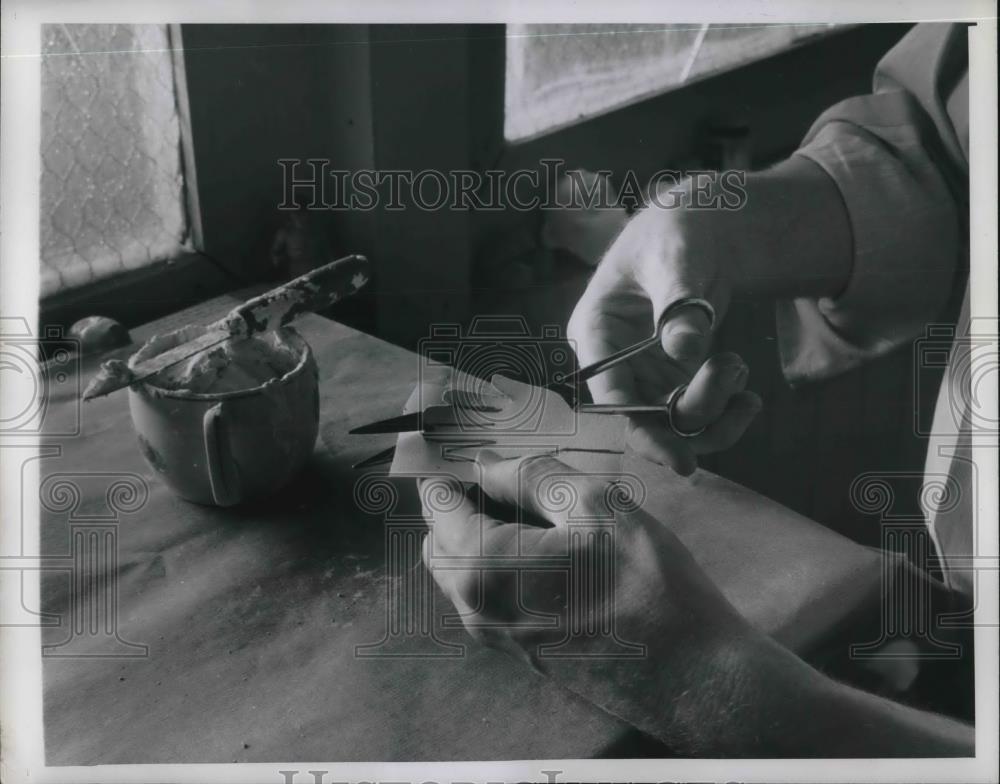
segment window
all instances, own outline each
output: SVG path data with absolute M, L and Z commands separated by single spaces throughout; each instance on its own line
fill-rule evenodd
M 54 25 L 42 26 L 41 209 L 41 293 L 43 297 L 160 261 L 189 250 L 178 112 L 169 30 L 165 25 Z
M 823 24 L 785 25 L 512 24 L 507 26 L 504 136 L 510 141 L 525 139 L 609 111 L 782 50 L 830 31 L 835 26 Z

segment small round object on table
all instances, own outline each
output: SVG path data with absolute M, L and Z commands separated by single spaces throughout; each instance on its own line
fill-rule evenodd
M 130 335 L 123 325 L 113 319 L 102 316 L 90 316 L 79 320 L 72 325 L 69 331 L 69 336 L 79 341 L 79 348 L 81 355 L 87 355 L 100 353 L 127 345 L 131 342 Z

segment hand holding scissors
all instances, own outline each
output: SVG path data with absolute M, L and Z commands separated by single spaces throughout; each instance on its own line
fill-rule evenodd
M 665 351 L 674 341 L 663 336 L 677 318 L 698 325 L 706 335 L 711 332 L 716 316 L 713 306 L 705 298 L 681 297 L 669 304 L 660 315 L 652 334 L 618 348 L 629 337 L 634 340 L 638 319 L 598 321 L 596 326 L 605 328 L 598 342 L 617 349 L 559 382 L 577 390 L 580 383 L 589 382 L 593 395 L 615 413 L 627 413 L 630 421 L 629 444 L 635 451 L 656 462 L 669 465 L 680 474 L 687 475 L 696 469 L 696 456 L 726 449 L 739 439 L 761 407 L 760 397 L 745 389 L 749 371 L 740 357 L 733 353 L 719 354 L 702 363 L 693 374 L 689 369 L 691 362 L 682 363 Z M 586 357 L 594 342 L 592 337 L 579 353 Z M 662 412 L 645 409 L 658 404 L 662 406 Z M 633 411 L 623 410 L 630 403 Z
M 582 413 L 625 415 L 630 419 L 630 435 L 644 432 L 635 426 L 636 422 L 662 422 L 676 443 L 676 452 L 690 457 L 689 464 L 669 462 L 679 473 L 688 474 L 694 470 L 694 455 L 723 449 L 740 436 L 745 425 L 734 432 L 732 419 L 725 416 L 727 402 L 733 394 L 742 393 L 748 371 L 736 354 L 726 354 L 711 358 L 692 376 L 682 365 L 666 355 L 660 359 L 673 369 L 677 380 L 662 402 L 602 403 L 585 403 L 580 400 L 580 385 L 641 354 L 662 352 L 660 331 L 677 309 L 692 306 L 703 308 L 711 314 L 711 305 L 701 300 L 687 299 L 678 301 L 664 312 L 653 334 L 606 357 L 550 382 L 545 388 L 560 395 L 569 407 Z M 451 402 L 360 426 L 350 432 L 357 435 L 421 431 L 426 439 L 453 442 L 489 436 L 491 424 L 476 415 L 500 412 L 487 401 L 471 396 L 454 395 Z M 356 469 L 390 461 L 395 448 L 390 448 L 357 464 Z

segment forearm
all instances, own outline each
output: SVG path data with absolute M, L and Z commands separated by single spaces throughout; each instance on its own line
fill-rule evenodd
M 763 756 L 878 757 L 886 756 L 921 757 L 974 755 L 974 727 L 940 715 L 917 710 L 837 682 L 820 673 L 769 638 L 755 638 L 749 643 L 722 651 L 716 663 L 723 684 L 729 684 L 729 693 L 719 688 L 709 692 L 719 704 L 701 706 L 699 710 L 716 721 L 709 728 L 717 746 L 713 751 L 730 756 Z M 701 737 L 702 753 L 710 753 L 712 738 Z
M 741 639 L 734 637 L 708 654 L 679 656 L 677 649 L 657 656 L 655 644 L 641 660 L 548 662 L 542 669 L 565 686 L 668 745 L 675 752 L 693 756 L 756 757 L 907 757 L 970 756 L 974 754 L 974 728 L 946 717 L 913 709 L 831 680 L 770 639 L 750 631 Z
M 684 217 L 704 233 L 712 235 L 719 268 L 729 277 L 734 296 L 743 299 L 777 299 L 781 298 L 835 296 L 845 288 L 852 266 L 852 237 L 849 217 L 836 183 L 817 165 L 802 156 L 794 156 L 767 171 L 746 173 L 745 203 L 737 210 L 692 211 Z
M 817 673 L 818 683 L 810 690 L 803 706 L 810 716 L 819 718 L 814 727 L 804 727 L 802 748 L 810 753 L 837 756 L 961 757 L 975 755 L 975 732 L 972 726 L 944 716 L 912 708 L 835 682 Z

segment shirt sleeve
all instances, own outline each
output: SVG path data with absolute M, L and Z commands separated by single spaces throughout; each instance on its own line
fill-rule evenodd
M 924 86 L 908 86 L 892 50 L 878 67 L 893 74 L 890 80 L 876 72 L 876 93 L 843 101 L 825 112 L 814 124 L 796 154 L 812 160 L 832 178 L 841 193 L 852 231 L 853 266 L 846 288 L 834 298 L 798 299 L 777 303 L 778 342 L 785 375 L 791 383 L 834 376 L 910 341 L 943 311 L 950 298 L 962 254 L 960 166 L 956 168 L 931 115 L 917 98 Z M 914 73 L 914 78 L 935 78 L 930 74 Z

